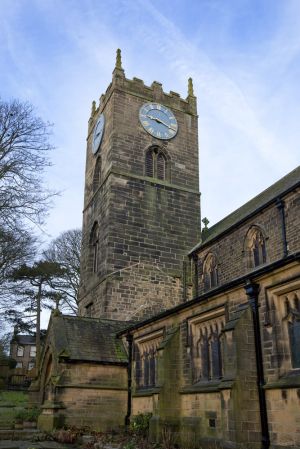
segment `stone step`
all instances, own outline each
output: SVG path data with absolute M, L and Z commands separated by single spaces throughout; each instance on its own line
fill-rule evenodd
M 0 441 L 3 440 L 29 440 L 35 437 L 40 434 L 41 435 L 42 435 L 40 431 L 37 429 L 25 429 L 21 430 L 9 429 L 1 429 L 0 432 Z

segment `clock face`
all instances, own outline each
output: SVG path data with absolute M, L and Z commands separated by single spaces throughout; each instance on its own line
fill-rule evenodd
M 95 127 L 93 135 L 92 150 L 93 154 L 96 154 L 100 146 L 103 135 L 105 122 L 105 118 L 103 114 L 101 114 L 98 119 L 96 124 Z
M 145 103 L 141 108 L 139 114 L 139 118 L 142 125 L 147 132 L 156 138 L 165 140 L 173 138 L 177 134 L 178 128 L 177 120 L 171 110 L 158 103 Z

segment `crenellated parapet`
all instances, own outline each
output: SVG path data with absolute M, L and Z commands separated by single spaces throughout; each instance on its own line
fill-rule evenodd
M 122 91 L 141 98 L 146 102 L 156 101 L 162 103 L 164 106 L 187 113 L 194 116 L 197 116 L 197 111 L 196 98 L 194 94 L 192 79 L 189 77 L 188 84 L 188 94 L 186 99 L 182 98 L 179 93 L 172 91 L 168 93 L 163 91 L 162 84 L 155 80 L 150 86 L 145 85 L 143 80 L 136 77 L 132 79 L 127 79 L 121 62 L 121 50 L 117 49 L 116 63 L 113 72 L 112 81 L 109 85 L 105 93 L 101 95 L 97 108 L 93 106 L 91 116 L 89 120 L 89 125 L 91 126 L 93 122 L 93 118 L 102 112 L 105 108 L 106 104 L 115 90 Z

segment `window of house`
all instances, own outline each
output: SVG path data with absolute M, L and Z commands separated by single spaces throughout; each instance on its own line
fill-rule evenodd
M 218 269 L 216 259 L 214 255 L 210 253 L 206 256 L 203 266 L 203 275 L 204 287 L 206 290 L 212 288 L 216 287 L 218 284 Z
M 86 311 L 85 315 L 88 317 L 92 317 L 93 306 L 93 302 L 89 303 L 86 307 L 85 305 L 85 311 Z
M 165 180 L 168 178 L 167 173 L 167 159 L 164 153 L 159 147 L 151 147 L 147 152 L 145 158 L 145 175 L 154 178 L 161 180 Z
M 21 362 L 17 362 L 16 367 L 18 369 L 22 369 L 23 367 L 23 363 Z
M 95 274 L 98 270 L 98 261 L 99 241 L 99 227 L 97 222 L 95 222 L 91 232 L 90 239 L 91 258 L 92 264 L 92 270 Z
M 34 362 L 29 362 L 28 365 L 28 371 L 29 371 L 34 368 L 35 364 Z
M 36 357 L 36 346 L 31 346 L 30 349 L 30 357 Z
M 20 346 L 18 346 L 17 349 L 17 356 L 19 357 L 23 357 L 24 355 L 24 347 Z
M 261 230 L 256 226 L 252 226 L 249 230 L 247 234 L 245 242 L 246 242 L 246 249 L 245 247 L 247 258 L 247 264 L 249 268 L 253 268 L 263 264 L 266 262 L 266 250 L 265 239 Z

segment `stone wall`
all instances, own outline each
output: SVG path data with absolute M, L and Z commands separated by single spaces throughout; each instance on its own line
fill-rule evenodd
M 259 400 L 257 367 L 252 310 L 243 283 L 241 285 L 201 298 L 168 314 L 163 318 L 154 320 L 145 325 L 140 325 L 133 333 L 135 346 L 140 348 L 139 357 L 135 356 L 133 367 L 133 414 L 149 412 L 153 413 L 150 425 L 151 438 L 157 442 L 170 432 L 174 441 L 183 444 L 197 444 L 204 448 L 218 443 L 225 448 L 230 447 L 254 449 L 261 447 L 261 409 Z M 272 449 L 298 447 L 300 444 L 298 422 L 300 418 L 300 383 L 298 370 L 291 367 L 291 348 L 288 333 L 282 330 L 288 325 L 283 320 L 277 322 L 273 316 L 270 324 L 271 315 L 278 315 L 267 301 L 271 298 L 281 304 L 282 293 L 294 299 L 300 280 L 299 262 L 293 261 L 271 272 L 258 275 L 254 280 L 260 287 L 259 300 L 259 314 L 268 421 L 268 426 Z M 209 329 L 220 329 L 219 322 L 221 327 L 220 333 L 222 369 L 220 377 L 214 377 L 212 366 L 214 353 L 210 351 L 210 378 L 203 377 L 204 369 L 203 360 L 197 368 L 200 347 L 198 343 L 206 332 L 211 343 L 213 334 L 209 334 Z M 155 385 L 145 384 L 144 379 L 148 374 L 149 367 L 156 370 Z M 155 363 L 145 368 L 149 355 L 153 353 L 151 348 L 156 348 Z M 275 371 L 274 364 L 279 365 Z
M 264 238 L 266 253 L 266 263 L 272 263 L 284 257 L 283 249 L 282 226 L 281 215 L 276 203 L 275 197 L 273 203 L 237 225 L 233 229 L 229 229 L 227 233 L 222 234 L 211 241 L 204 241 L 197 252 L 198 278 L 194 281 L 198 283 L 198 293 L 202 294 L 205 290 L 203 267 L 206 256 L 211 253 L 215 256 L 216 260 L 218 275 L 218 281 L 216 286 L 220 286 L 236 278 L 244 275 L 253 271 L 256 267 L 249 265 L 249 259 L 246 244 L 247 233 L 252 227 L 256 227 L 260 229 Z M 282 198 L 285 204 L 286 224 L 286 237 L 288 245 L 288 253 L 290 254 L 299 249 L 299 233 L 298 231 L 300 224 L 299 188 L 295 191 L 287 194 Z
M 183 291 L 187 290 L 183 283 L 183 264 L 188 250 L 196 244 L 200 237 L 200 209 L 199 198 L 197 121 L 195 96 L 183 101 L 176 93 L 165 94 L 158 82 L 148 88 L 140 79 L 127 80 L 122 74 L 115 78 L 102 99 L 99 108 L 89 122 L 89 132 L 87 148 L 85 204 L 83 218 L 83 233 L 80 308 L 80 314 L 85 315 L 87 306 L 93 304 L 93 315 L 118 319 L 125 313 L 130 318 L 144 303 L 144 297 L 149 297 L 160 288 L 161 308 L 150 306 L 134 318 L 149 316 L 183 301 Z M 145 103 L 151 101 L 159 102 L 172 109 L 178 122 L 178 133 L 172 140 L 164 141 L 153 137 L 145 131 L 139 121 L 139 109 Z M 145 176 L 145 152 L 153 145 L 157 145 L 166 156 L 167 172 L 166 178 L 162 180 Z M 106 123 L 101 148 L 97 157 L 91 153 L 92 131 L 100 112 L 105 115 Z M 99 229 L 97 270 L 93 270 L 93 249 L 90 239 L 92 228 L 97 221 Z M 165 287 L 151 275 L 149 265 L 153 265 L 152 273 L 160 269 L 166 280 Z M 94 174 L 98 159 L 101 158 L 101 170 L 99 184 L 95 191 Z M 171 286 L 171 292 L 166 297 L 166 291 Z M 140 263 L 138 271 L 133 268 Z M 148 265 L 143 272 L 140 267 Z

